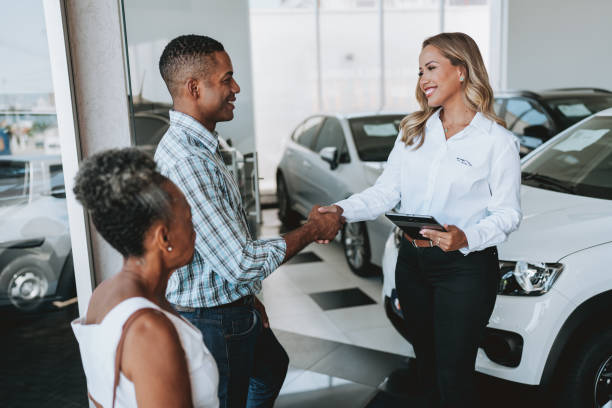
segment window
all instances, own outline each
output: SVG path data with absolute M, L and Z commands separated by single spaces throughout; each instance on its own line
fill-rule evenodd
M 325 147 L 336 147 L 338 154 L 339 162 L 344 163 L 349 162 L 350 160 L 342 126 L 338 120 L 334 118 L 327 118 L 320 131 L 316 143 L 314 151 L 318 153 Z
M 526 99 L 520 98 L 512 98 L 507 101 L 505 119 L 508 129 L 518 135 L 524 135 L 527 127 L 539 125 L 545 127 L 549 127 L 548 119 L 540 107 L 535 103 Z
M 312 149 L 313 142 L 322 121 L 322 117 L 314 117 L 307 120 L 301 127 L 301 133 L 297 137 L 297 143 L 309 149 Z
M 134 130 L 135 146 L 145 146 L 145 149 L 150 149 L 153 153 L 161 139 L 169 127 L 168 118 L 160 117 L 146 114 L 144 117 L 143 114 L 136 113 L 134 117 Z
M 27 192 L 28 190 L 26 162 L 22 161 L 8 161 L 0 161 L 0 206 L 2 206 L 21 201 L 27 199 Z
M 550 147 L 543 150 L 526 163 L 523 169 L 523 184 L 579 195 L 612 200 L 612 118 L 607 116 L 596 117 L 588 120 L 557 139 Z
M 503 112 L 504 103 L 504 99 L 500 98 L 495 98 L 493 106 L 495 114 L 501 117 Z
M 393 147 L 399 132 L 399 126 L 403 116 L 401 115 L 390 115 L 388 116 L 379 116 L 356 118 L 349 121 L 354 141 L 360 161 L 386 161 Z

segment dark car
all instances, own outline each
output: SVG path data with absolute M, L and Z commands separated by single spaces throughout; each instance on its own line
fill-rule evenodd
M 612 106 L 612 92 L 604 89 L 596 88 L 565 88 L 561 89 L 554 89 L 537 92 L 525 91 L 511 91 L 496 93 L 495 98 L 495 112 L 506 121 L 507 127 L 519 137 L 521 145 L 521 156 L 525 155 L 555 135 L 588 116 Z

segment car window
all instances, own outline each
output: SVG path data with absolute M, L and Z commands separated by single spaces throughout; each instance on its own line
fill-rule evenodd
M 148 145 L 157 146 L 157 145 L 169 127 L 168 123 L 160 118 L 141 116 L 134 116 L 134 127 L 135 145 L 138 146 Z
M 27 165 L 25 162 L 19 161 L 0 161 L 0 203 L 3 205 L 7 205 L 27 199 L 28 187 L 28 177 Z
M 594 95 L 592 96 L 587 96 L 567 98 L 552 99 L 544 101 L 549 105 L 554 117 L 561 123 L 562 130 L 597 112 L 612 107 L 612 95 Z
M 325 147 L 335 147 L 339 153 L 340 162 L 345 163 L 349 161 L 348 151 L 341 123 L 336 118 L 327 118 L 322 126 L 316 141 L 314 151 L 318 153 Z
M 61 164 L 56 164 L 54 165 L 50 165 L 50 187 L 52 191 L 60 187 L 63 187 L 64 185 L 63 169 Z
M 500 98 L 496 98 L 493 105 L 494 111 L 497 116 L 502 117 L 503 110 L 504 104 L 504 99 Z
M 606 199 L 612 199 L 612 117 L 601 116 L 590 119 L 573 129 L 564 133 L 545 149 L 526 162 L 523 168 L 524 184 L 533 185 L 537 187 L 563 191 L 581 195 Z
M 386 115 L 384 116 L 374 116 L 350 119 L 349 122 L 353 138 L 360 160 L 365 161 L 386 161 L 393 147 L 399 132 L 399 126 L 403 116 L 401 115 Z
M 525 128 L 532 126 L 540 125 L 548 128 L 550 126 L 546 116 L 542 110 L 542 108 L 532 101 L 521 98 L 512 98 L 507 100 L 506 106 L 505 119 L 508 129 L 518 135 L 525 135 Z
M 305 122 L 302 126 L 302 131 L 297 137 L 297 143 L 309 149 L 312 149 L 313 142 L 322 121 L 323 117 L 314 117 L 305 121 Z

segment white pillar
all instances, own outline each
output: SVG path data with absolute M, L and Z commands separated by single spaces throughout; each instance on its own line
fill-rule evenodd
M 131 146 L 131 138 L 127 80 L 122 24 L 119 0 L 44 0 L 44 5 L 49 41 L 53 80 L 54 84 L 67 194 L 67 200 L 80 311 L 84 312 L 93 288 L 103 280 L 118 272 L 122 263 L 122 256 L 108 245 L 97 232 L 72 194 L 73 180 L 81 160 L 103 150 Z

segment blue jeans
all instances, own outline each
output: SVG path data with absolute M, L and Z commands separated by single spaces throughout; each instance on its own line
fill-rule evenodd
M 221 408 L 263 408 L 272 407 L 286 376 L 289 360 L 287 353 L 269 328 L 263 328 L 261 316 L 251 304 L 218 308 L 200 308 L 192 312 L 179 312 L 202 332 L 205 344 L 215 359 L 219 370 L 219 384 L 218 395 Z

